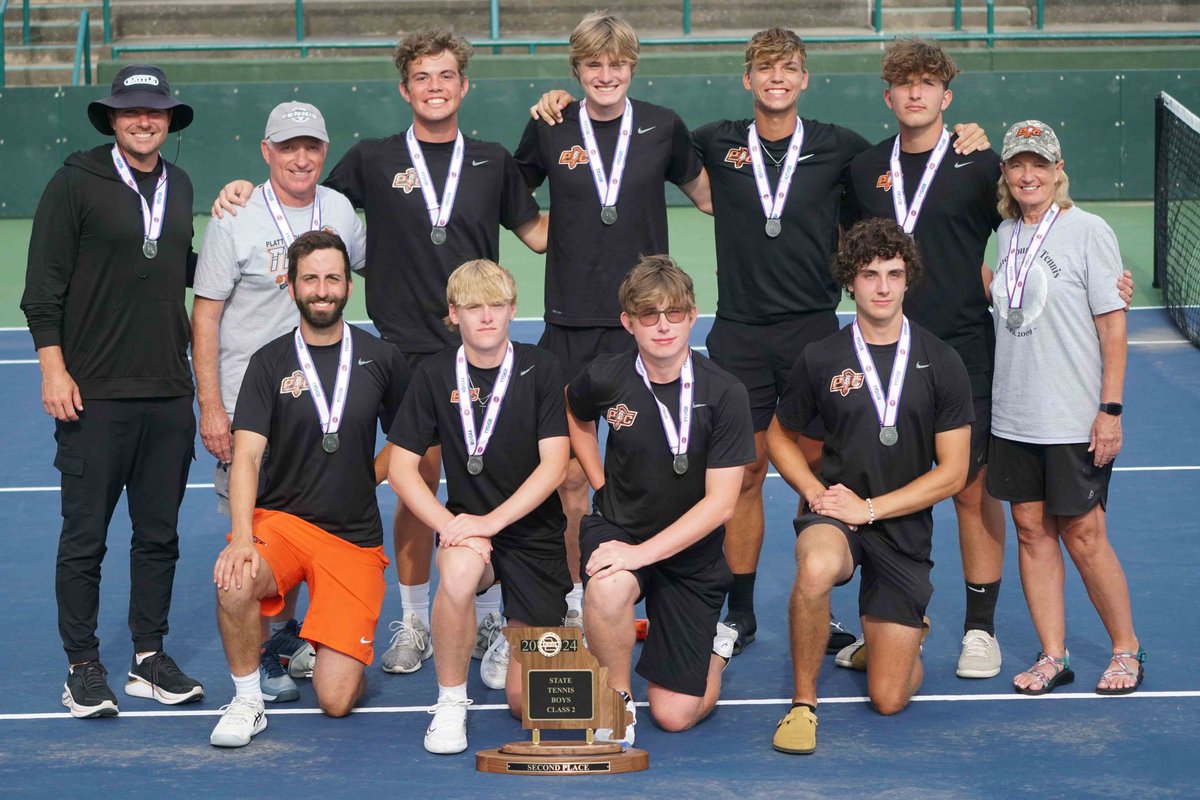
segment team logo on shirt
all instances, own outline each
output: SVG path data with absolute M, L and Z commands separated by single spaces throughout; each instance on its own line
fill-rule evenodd
M 297 370 L 282 380 L 280 388 L 280 394 L 290 394 L 295 398 L 299 398 L 302 392 L 310 390 L 303 371 Z
M 574 170 L 578 165 L 590 163 L 587 151 L 578 145 L 574 145 L 571 149 L 561 151 L 558 164 L 567 166 L 569 170 Z
M 624 403 L 619 403 L 618 405 L 609 409 L 606 414 L 606 420 L 614 431 L 619 430 L 624 427 L 629 427 L 633 425 L 639 413 L 630 409 Z
M 861 373 L 857 373 L 848 368 L 833 377 L 830 386 L 830 393 L 840 393 L 844 398 L 848 395 L 850 391 L 861 388 L 864 381 L 864 375 Z
M 470 398 L 472 402 L 479 402 L 480 392 L 478 387 L 470 387 Z M 450 401 L 452 405 L 457 405 L 459 401 L 459 393 L 457 389 L 451 390 Z
M 1043 136 L 1043 130 L 1035 126 L 1026 126 L 1017 130 L 1015 136 L 1019 138 L 1037 138 Z
M 893 185 L 891 172 L 888 170 L 878 177 L 876 184 L 876 188 L 882 189 L 886 192 L 890 191 Z
M 724 161 L 733 164 L 735 168 L 740 169 L 746 164 L 752 163 L 750 153 L 747 147 L 743 146 L 729 149 Z
M 415 189 L 420 187 L 419 178 L 414 168 L 410 167 L 406 171 L 395 174 L 391 188 L 403 190 L 405 194 L 409 194 Z

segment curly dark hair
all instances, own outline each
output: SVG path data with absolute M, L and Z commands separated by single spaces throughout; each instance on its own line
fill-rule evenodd
M 945 88 L 949 88 L 951 81 L 961 72 L 952 58 L 945 52 L 937 41 L 912 37 L 898 37 L 887 46 L 882 61 L 881 78 L 890 85 L 904 82 L 912 78 L 928 74 L 942 82 Z
M 859 221 L 845 234 L 841 249 L 834 257 L 831 272 L 836 283 L 854 296 L 850 289 L 856 275 L 862 268 L 877 260 L 901 259 L 906 265 L 906 286 L 911 286 L 922 277 L 923 266 L 915 241 L 893 220 L 886 218 L 876 218 Z

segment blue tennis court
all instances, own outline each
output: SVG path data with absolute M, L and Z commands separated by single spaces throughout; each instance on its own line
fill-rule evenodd
M 628 776 L 525 779 L 475 773 L 473 752 L 527 737 L 507 712 L 502 692 L 484 688 L 475 669 L 470 679 L 469 751 L 456 757 L 427 755 L 421 744 L 436 686 L 432 661 L 414 675 L 386 675 L 373 665 L 363 707 L 342 721 L 323 718 L 305 681 L 299 702 L 269 707 L 270 727 L 245 748 L 231 751 L 210 747 L 207 736 L 233 692 L 215 626 L 211 566 L 229 528 L 216 511 L 211 485 L 213 460 L 199 443 L 181 518 L 181 550 L 167 650 L 207 688 L 202 703 L 176 708 L 125 696 L 120 690 L 130 650 L 126 621 L 129 522 L 123 501 L 111 525 L 99 627 L 103 657 L 122 708 L 118 719 L 74 721 L 59 703 L 66 666 L 57 634 L 53 584 L 59 525 L 58 475 L 52 465 L 52 422 L 40 407 L 39 372 L 27 331 L 0 330 L 0 393 L 6 413 L 0 480 L 8 555 L 0 566 L 0 612 L 10 636 L 0 676 L 0 796 L 43 797 L 63 793 L 130 797 L 156 796 L 475 797 L 491 794 L 545 797 L 581 792 L 602 796 L 887 797 L 1196 797 L 1200 790 L 1200 663 L 1194 650 L 1199 639 L 1200 549 L 1196 542 L 1196 506 L 1200 493 L 1200 351 L 1183 341 L 1159 308 L 1131 311 L 1124 450 L 1118 460 L 1109 505 L 1110 536 L 1128 574 L 1137 631 L 1149 655 L 1143 689 L 1129 698 L 1100 698 L 1090 691 L 1109 658 L 1108 640 L 1073 569 L 1067 579 L 1068 644 L 1078 679 L 1073 686 L 1042 698 L 1023 698 L 1010 690 L 1010 675 L 1028 666 L 1039 647 L 1020 590 L 1012 525 L 996 627 L 1006 660 L 1000 676 L 980 682 L 955 678 L 964 602 L 953 508 L 944 502 L 935 511 L 933 627 L 925 648 L 926 680 L 912 707 L 894 718 L 879 717 L 865 702 L 865 674 L 835 668 L 830 656 L 821 677 L 819 747 L 813 756 L 786 756 L 771 750 L 771 733 L 791 699 L 785 600 L 792 581 L 794 492 L 774 474 L 765 484 L 767 536 L 757 584 L 759 638 L 727 668 L 722 704 L 711 718 L 687 734 L 663 734 L 643 714 L 636 743 L 650 753 L 650 770 Z M 834 613 L 857 629 L 856 582 L 833 593 Z M 541 323 L 525 320 L 514 326 L 514 339 L 536 341 Z M 399 593 L 390 590 L 382 621 L 399 616 Z M 389 488 L 379 488 L 380 503 L 389 518 L 396 502 Z M 695 329 L 699 347 L 712 320 L 705 317 Z

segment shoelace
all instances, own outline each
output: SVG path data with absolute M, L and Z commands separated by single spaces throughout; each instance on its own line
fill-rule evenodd
M 480 626 L 477 634 L 477 638 L 481 638 L 490 646 L 492 642 L 502 629 L 503 625 L 497 622 L 497 617 L 489 613 L 485 618 Z
M 402 620 L 393 620 L 389 625 L 389 631 L 395 631 L 390 641 L 389 649 L 401 645 L 410 645 L 417 649 L 423 650 L 425 646 L 424 636 L 419 631 L 412 627 Z
M 260 664 L 262 669 L 269 678 L 277 678 L 283 676 L 285 672 L 276 654 L 269 648 L 264 648 L 260 658 Z
M 257 706 L 249 699 L 235 696 L 229 704 L 220 708 L 219 712 L 223 715 L 222 719 L 229 719 L 233 722 L 248 722 L 252 724 L 260 712 Z
M 448 710 L 461 708 L 464 715 L 466 712 L 466 708 L 473 704 L 473 700 L 466 698 L 439 698 L 438 702 L 427 710 L 427 714 L 436 715 L 443 709 Z
M 170 656 L 160 651 L 146 658 L 141 664 L 149 665 L 150 681 L 153 687 L 160 688 L 164 685 L 160 678 L 171 680 L 182 677 L 182 672 Z
M 985 637 L 968 637 L 963 639 L 963 648 L 962 655 L 965 657 L 986 657 L 990 652 L 992 645 L 992 639 Z
M 83 684 L 86 689 L 91 690 L 108 690 L 106 679 L 107 671 L 100 662 L 96 661 L 83 666 L 80 670 Z

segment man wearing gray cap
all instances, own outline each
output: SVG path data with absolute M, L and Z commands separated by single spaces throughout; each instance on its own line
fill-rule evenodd
M 229 471 L 232 460 L 231 423 L 239 389 L 251 356 L 262 346 L 296 327 L 300 315 L 287 293 L 287 249 L 296 236 L 311 229 L 335 232 L 345 241 L 353 269 L 360 270 L 365 263 L 365 229 L 348 200 L 338 192 L 318 185 L 330 142 L 322 113 L 312 104 L 293 101 L 278 104 L 269 115 L 260 149 L 269 169 L 269 179 L 254 190 L 242 215 L 211 219 L 204 236 L 195 279 L 195 300 L 193 310 L 193 357 L 200 414 L 200 436 L 206 448 L 218 461 L 214 480 L 220 512 L 228 516 Z M 271 637 L 262 650 L 260 676 L 264 698 L 271 703 L 299 699 L 294 677 L 311 676 L 314 649 L 299 637 L 299 623 L 294 619 L 297 590 L 289 593 L 284 610 L 271 621 Z
M 75 718 L 117 715 L 117 699 L 108 686 L 96 634 L 101 570 L 109 521 L 122 491 L 126 490 L 132 528 L 129 617 L 134 655 L 124 692 L 171 705 L 200 700 L 204 689 L 163 652 L 176 564 L 179 555 L 177 522 L 193 452 L 195 420 L 192 408 L 193 385 L 187 357 L 189 327 L 184 300 L 192 254 L 192 186 L 186 173 L 159 156 L 168 134 L 189 126 L 194 110 L 172 97 L 164 72 L 150 65 L 129 65 L 118 71 L 108 97 L 90 103 L 87 113 L 96 130 L 116 141 L 70 155 L 46 187 L 34 217 L 22 307 L 39 356 L 43 407 L 54 420 L 63 517 L 56 568 L 59 631 L 71 667 L 61 700 Z

